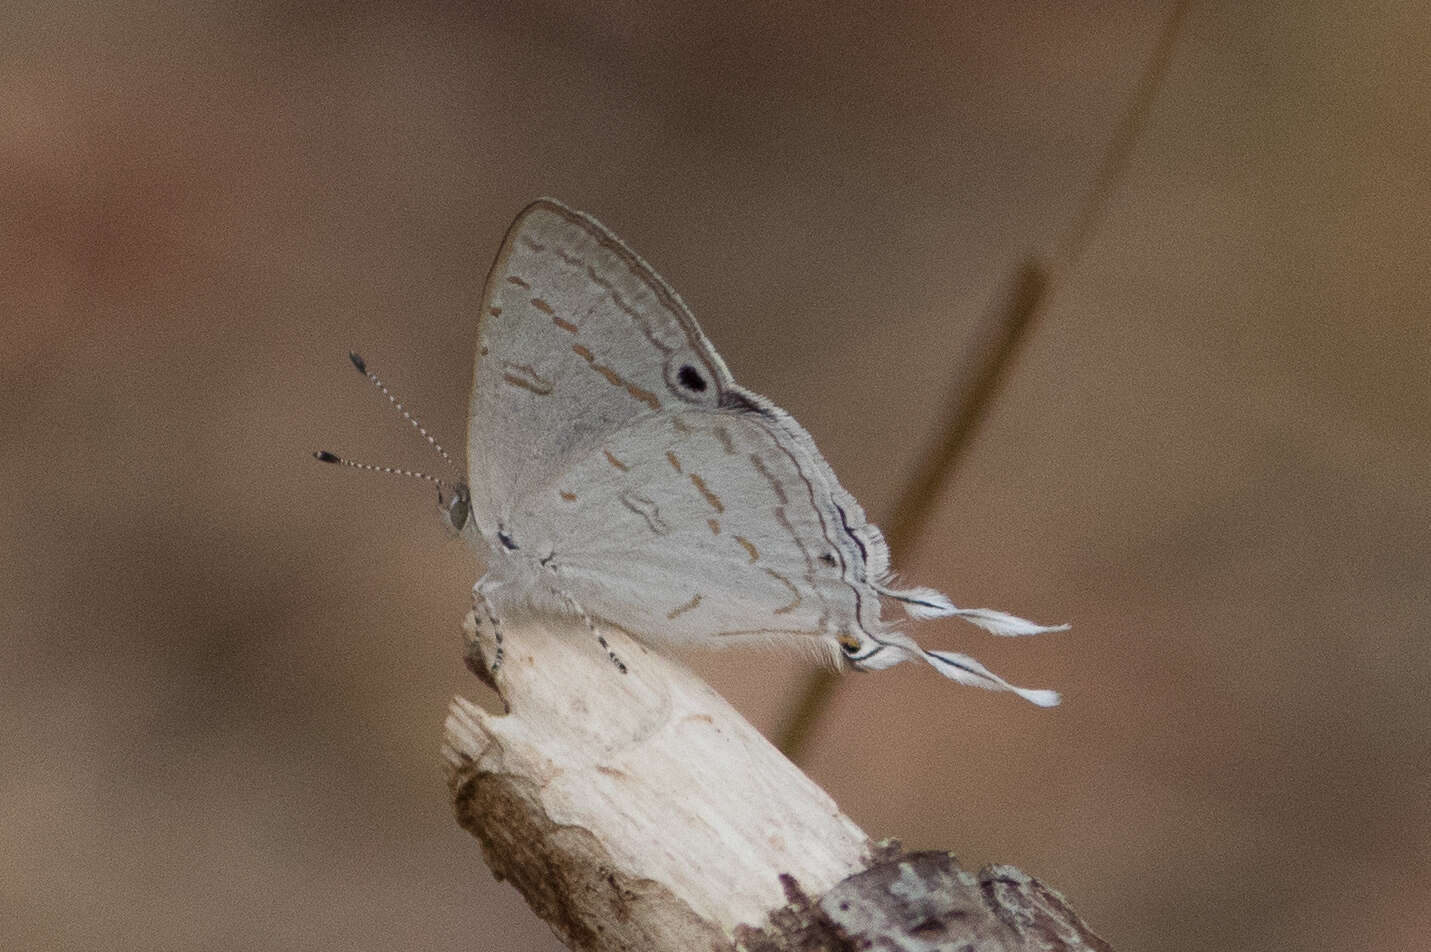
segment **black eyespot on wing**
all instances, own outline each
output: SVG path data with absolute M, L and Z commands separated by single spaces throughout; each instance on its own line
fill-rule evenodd
M 663 378 L 670 394 L 687 404 L 708 409 L 714 409 L 719 406 L 724 391 L 718 366 L 712 363 L 696 347 L 686 347 L 667 354 L 662 367 Z
M 704 392 L 707 388 L 707 383 L 704 377 L 693 367 L 687 364 L 680 367 L 677 377 L 681 385 L 687 389 L 696 392 Z
M 503 546 L 509 550 L 515 550 L 519 548 L 510 535 L 504 530 L 499 530 L 497 534 L 499 540 Z
M 819 560 L 825 565 L 829 567 L 834 567 L 837 563 L 835 555 L 829 552 L 825 552 L 819 556 Z

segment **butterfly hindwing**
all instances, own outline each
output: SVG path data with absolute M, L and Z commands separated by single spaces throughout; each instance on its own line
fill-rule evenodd
M 878 595 L 864 579 L 865 564 L 858 545 L 841 521 L 822 472 L 789 441 L 771 419 L 756 410 L 689 410 L 634 419 L 525 502 L 517 517 L 529 542 L 552 554 L 560 584 L 592 612 L 639 634 L 679 642 L 748 640 L 784 633 L 833 634 L 879 627 Z

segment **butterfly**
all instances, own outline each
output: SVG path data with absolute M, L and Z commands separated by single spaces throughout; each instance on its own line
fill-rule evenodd
M 441 496 L 448 522 L 474 544 L 487 570 L 474 587 L 474 607 L 499 635 L 492 668 L 501 664 L 500 630 L 504 619 L 534 611 L 579 617 L 624 672 L 601 631 L 615 627 L 653 646 L 723 646 L 771 642 L 804 645 L 859 670 L 873 670 L 920 659 L 955 682 L 1014 693 L 1042 707 L 1059 703 L 1057 692 L 1015 687 L 967 655 L 924 649 L 882 614 L 888 602 L 900 606 L 914 620 L 956 616 L 1001 636 L 1063 631 L 992 610 L 959 608 L 933 588 L 894 586 L 887 543 L 796 421 L 766 398 L 738 385 L 682 300 L 653 269 L 596 220 L 548 198 L 524 208 L 508 231 L 484 286 L 468 427 L 468 478 Z
M 1068 625 L 1043 626 L 997 610 L 959 608 L 933 588 L 895 587 L 887 543 L 796 421 L 766 398 L 738 385 L 677 294 L 646 263 L 596 220 L 548 198 L 524 208 L 510 228 L 484 285 L 468 427 L 468 479 L 454 482 L 407 470 L 355 462 L 325 451 L 313 454 L 321 461 L 425 479 L 437 485 L 444 518 L 452 529 L 470 540 L 487 569 L 473 588 L 474 618 L 489 627 L 494 649 L 487 666 L 495 673 L 503 662 L 503 620 L 534 611 L 580 618 L 617 668 L 626 671 L 602 631 L 616 628 L 648 644 L 720 646 L 771 642 L 811 648 L 835 665 L 873 671 L 920 659 L 952 681 L 1015 694 L 1041 707 L 1059 704 L 1058 692 L 1015 687 L 964 653 L 925 650 L 882 614 L 888 600 L 917 620 L 955 616 L 998 635 L 1019 636 L 1066 630 Z M 350 358 L 444 459 L 451 458 L 354 353 Z

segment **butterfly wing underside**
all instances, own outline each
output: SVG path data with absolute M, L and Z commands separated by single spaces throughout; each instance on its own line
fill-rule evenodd
M 527 503 L 521 519 L 553 554 L 563 586 L 592 613 L 639 635 L 681 643 L 764 640 L 793 635 L 835 635 L 880 629 L 878 593 L 862 578 L 865 567 L 859 543 L 848 530 L 821 471 L 796 448 L 774 420 L 754 409 L 690 411 L 641 417 L 615 433 Z
M 474 515 L 483 528 L 503 522 L 520 494 L 540 485 L 638 415 L 716 404 L 730 376 L 675 293 L 636 256 L 597 223 L 548 199 L 529 205 L 510 228 L 488 278 L 484 293 L 468 431 L 469 471 Z
M 527 544 L 547 544 L 568 572 L 573 596 L 614 623 L 683 640 L 715 632 L 826 632 L 879 625 L 878 597 L 866 582 L 885 573 L 888 562 L 883 539 L 836 480 L 803 428 L 768 401 L 737 386 L 682 301 L 649 266 L 596 221 L 550 200 L 541 200 L 525 209 L 510 228 L 486 282 L 469 423 L 469 462 L 473 515 L 485 534 L 506 526 Z M 637 513 L 646 498 L 660 511 L 659 523 Z M 704 581 L 704 589 L 687 593 L 690 578 Z M 676 612 L 699 595 L 699 606 Z
M 890 590 L 888 547 L 796 421 L 765 399 L 736 385 L 682 301 L 649 266 L 595 220 L 545 198 L 527 207 L 510 228 L 484 287 L 468 434 L 471 516 L 503 571 L 488 570 L 500 590 L 556 594 L 556 602 L 653 640 L 715 643 L 798 635 L 830 649 L 834 636 L 858 668 L 879 668 L 921 657 L 954 681 L 1017 693 L 1039 705 L 1057 704 L 1057 693 L 1016 688 L 965 655 L 927 651 L 880 620 L 880 596 L 896 598 L 915 619 L 957 615 L 997 634 L 1022 635 L 1057 630 L 999 612 L 959 608 L 931 589 Z

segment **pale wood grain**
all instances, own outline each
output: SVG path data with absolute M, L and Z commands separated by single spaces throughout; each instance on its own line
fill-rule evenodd
M 678 661 L 644 648 L 616 631 L 607 636 L 630 673 L 618 673 L 581 623 L 544 618 L 505 628 L 505 662 L 492 680 L 510 713 L 496 716 L 459 697 L 451 706 L 444 749 L 457 818 L 477 838 L 495 875 L 512 882 L 569 947 L 586 950 L 757 950 L 854 949 L 876 932 L 890 949 L 935 949 L 962 936 L 970 949 L 1105 949 L 1069 911 L 1071 924 L 1049 933 L 1050 913 L 1038 908 L 1039 935 L 1088 936 L 1096 943 L 1025 944 L 1030 934 L 988 894 L 988 883 L 958 870 L 949 854 L 900 854 L 897 847 L 876 846 L 831 799 L 709 687 Z M 482 676 L 492 650 L 491 633 L 467 619 L 469 666 Z M 1056 895 L 1023 876 L 1027 896 Z M 994 881 L 1006 883 L 1023 875 L 1006 869 Z

